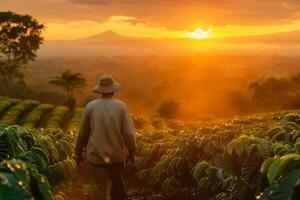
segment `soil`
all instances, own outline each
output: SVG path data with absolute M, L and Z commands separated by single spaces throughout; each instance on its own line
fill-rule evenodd
M 68 200 L 90 200 L 90 194 L 91 188 L 86 177 L 88 177 L 85 171 L 82 172 L 74 176 L 72 180 L 58 184 L 54 191 L 55 195 L 63 197 L 63 199 Z M 161 195 L 154 192 L 147 191 L 143 189 L 140 188 L 128 187 L 127 194 L 128 196 L 127 200 L 167 200 L 161 196 Z

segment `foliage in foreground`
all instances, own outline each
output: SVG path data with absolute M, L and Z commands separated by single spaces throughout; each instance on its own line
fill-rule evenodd
M 176 120 L 150 119 L 139 117 L 134 117 L 134 122 L 138 132 L 137 145 L 137 157 L 135 165 L 127 167 L 127 174 L 133 183 L 141 187 L 162 193 L 168 199 L 195 200 L 251 200 L 255 199 L 272 200 L 284 200 L 288 199 L 295 200 L 299 195 L 299 182 L 300 122 L 299 114 L 287 114 L 287 112 L 280 112 L 276 113 L 261 114 L 245 117 L 238 117 L 234 119 L 209 122 L 184 123 Z M 3 98 L 0 102 L 1 119 L 10 124 L 17 122 L 27 128 L 42 126 L 52 127 L 54 129 L 24 129 L 18 126 L 0 126 L 0 161 L 15 158 L 21 160 L 15 162 L 25 162 L 28 170 L 34 169 L 55 184 L 72 176 L 75 166 L 72 156 L 74 134 L 79 125 L 82 108 L 75 109 L 72 113 L 65 107 L 55 107 L 34 102 Z M 71 132 L 62 132 L 61 128 L 69 129 Z
M 71 110 L 64 106 L 54 106 L 50 104 L 44 104 L 36 101 L 30 100 L 26 100 L 14 99 L 0 96 L 0 124 L 11 125 L 19 125 L 23 127 L 28 129 L 35 128 L 42 128 L 55 129 L 70 130 L 76 132 L 78 129 L 82 111 L 83 111 L 83 108 L 78 108 Z
M 251 200 L 255 199 L 272 200 L 284 200 L 288 199 L 295 200 L 299 197 L 300 169 L 300 116 L 296 114 L 281 115 L 273 114 L 269 116 L 258 115 L 248 119 L 242 118 L 230 121 L 222 121 L 216 124 L 208 124 L 199 128 L 197 134 L 188 129 L 179 133 L 169 131 L 163 134 L 158 132 L 154 133 L 143 132 L 138 136 L 138 157 L 135 170 L 142 185 L 160 191 L 167 197 L 171 199 L 228 200 Z M 279 126 L 276 125 L 281 118 Z
M 57 183 L 63 180 L 70 178 L 73 174 L 76 167 L 73 157 L 73 138 L 71 134 L 68 134 L 58 130 L 49 130 L 45 129 L 41 130 L 29 129 L 23 129 L 17 126 L 10 126 L 0 125 L 0 161 L 2 161 L 0 165 L 0 182 L 1 194 L 4 199 L 31 199 L 31 197 L 43 200 L 53 199 L 48 179 L 53 183 Z M 16 196 L 9 195 L 15 191 Z
M 19 160 L 12 159 L 8 161 L 6 160 L 0 163 L 0 199 L 11 200 L 29 200 L 33 199 L 44 200 L 53 200 L 54 197 L 50 189 L 50 185 L 46 177 L 38 172 L 35 166 L 31 165 Z

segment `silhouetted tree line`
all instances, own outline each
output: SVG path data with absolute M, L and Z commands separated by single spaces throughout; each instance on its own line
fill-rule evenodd
M 275 111 L 296 109 L 300 109 L 300 73 L 286 77 L 278 78 L 274 77 L 270 77 L 255 81 L 251 82 L 249 86 L 248 91 L 234 91 L 228 92 L 227 98 L 225 100 L 231 112 L 228 116 L 236 114 L 251 114 L 259 112 L 268 112 Z
M 300 73 L 288 77 L 280 78 L 271 77 L 258 81 L 252 82 L 249 87 L 249 88 L 252 93 L 252 103 L 254 108 L 259 111 L 283 110 L 288 109 L 300 109 Z
M 296 109 L 300 109 L 300 73 L 286 77 L 280 78 L 270 77 L 252 82 L 249 86 L 248 91 L 233 90 L 228 92 L 224 100 L 226 103 L 227 109 L 230 113 L 225 113 L 221 116 L 225 116 L 231 117 L 232 115 L 243 114 L 251 114 L 259 112 L 264 112 L 286 110 Z M 169 98 L 170 99 L 163 100 L 157 109 L 155 110 L 157 115 L 163 118 L 169 119 L 174 118 L 180 118 L 180 111 L 182 114 L 180 103 L 173 99 Z

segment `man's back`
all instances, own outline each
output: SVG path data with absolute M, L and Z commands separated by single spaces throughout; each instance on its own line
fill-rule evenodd
M 87 138 L 86 155 L 87 160 L 95 164 L 100 164 L 117 163 L 124 162 L 125 157 L 125 148 L 124 143 L 128 149 L 134 151 L 135 144 L 134 137 L 134 132 L 132 123 L 126 107 L 124 103 L 114 98 L 101 98 L 91 102 L 86 106 L 84 114 L 82 119 L 80 131 L 80 135 L 85 135 L 89 134 L 89 137 Z
M 86 107 L 83 115 L 81 121 L 79 133 L 75 150 L 75 158 L 78 166 L 82 166 L 84 162 L 83 152 L 86 154 L 87 164 L 91 176 L 92 184 L 92 192 L 91 196 L 92 200 L 104 200 L 109 197 L 108 193 L 109 179 L 112 183 L 112 186 L 110 190 L 110 196 L 112 200 L 124 200 L 126 197 L 124 174 L 125 146 L 127 147 L 129 153 L 125 163 L 134 163 L 135 159 L 135 135 L 132 122 L 124 103 L 113 98 L 114 93 L 120 90 L 121 84 L 117 82 L 109 75 L 105 74 L 100 77 L 100 82 L 93 88 L 93 92 L 102 94 L 102 98 L 90 102 Z

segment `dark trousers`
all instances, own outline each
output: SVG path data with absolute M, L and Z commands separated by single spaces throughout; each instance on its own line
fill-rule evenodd
M 88 165 L 92 181 L 93 181 L 92 186 L 93 189 L 92 194 L 92 200 L 104 200 L 108 199 L 115 200 L 122 200 L 126 199 L 125 181 L 124 176 L 124 163 L 118 163 L 103 165 L 97 165 L 90 163 Z

